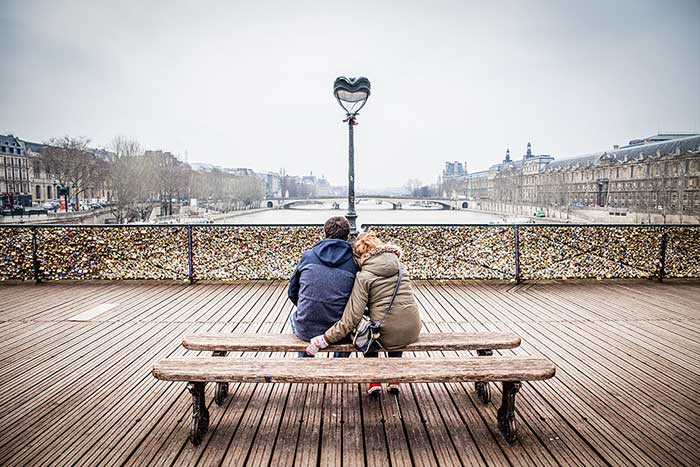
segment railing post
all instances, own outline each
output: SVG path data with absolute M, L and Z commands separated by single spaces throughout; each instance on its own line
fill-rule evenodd
M 194 283 L 193 267 L 192 238 L 192 227 L 188 223 L 187 228 L 188 252 L 188 276 L 190 285 Z
M 660 248 L 660 261 L 659 278 L 659 282 L 663 282 L 665 271 L 666 254 L 667 246 L 667 238 L 668 232 L 666 226 L 663 226 L 662 236 Z
M 31 228 L 32 238 L 32 258 L 33 272 L 34 280 L 36 284 L 41 283 L 39 264 L 37 256 L 37 230 L 36 226 Z
M 515 246 L 514 256 L 515 262 L 515 279 L 517 285 L 521 283 L 520 271 L 519 250 L 520 243 L 519 245 L 519 225 L 514 225 L 514 238 Z

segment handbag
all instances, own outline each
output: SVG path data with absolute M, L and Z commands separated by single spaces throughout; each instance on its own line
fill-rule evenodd
M 377 340 L 381 334 L 379 330 L 390 312 L 399 288 L 402 278 L 402 272 L 400 267 L 399 269 L 397 282 L 394 289 L 392 297 L 388 307 L 381 321 L 377 322 L 372 321 L 367 314 L 363 314 L 362 318 L 353 330 L 353 344 L 357 350 L 364 353 L 381 350 L 381 346 Z

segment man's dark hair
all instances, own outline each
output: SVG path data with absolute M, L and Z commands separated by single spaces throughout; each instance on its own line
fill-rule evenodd
M 324 230 L 325 238 L 331 238 L 335 239 L 348 240 L 350 231 L 350 226 L 346 218 L 341 216 L 330 217 L 325 223 L 324 226 Z

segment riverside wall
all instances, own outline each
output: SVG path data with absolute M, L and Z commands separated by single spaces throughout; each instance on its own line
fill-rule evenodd
M 526 204 L 516 204 L 488 201 L 470 202 L 470 208 L 477 210 L 508 216 L 525 217 L 535 217 L 535 213 L 539 208 L 545 213 L 545 217 L 541 219 L 557 222 L 590 223 L 633 224 L 700 224 L 700 216 L 676 214 L 664 214 L 660 212 L 637 212 L 619 208 L 601 207 L 560 208 L 556 207 L 542 207 Z

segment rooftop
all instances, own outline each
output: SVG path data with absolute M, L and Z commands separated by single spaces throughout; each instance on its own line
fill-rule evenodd
M 700 134 L 684 133 L 673 134 L 660 133 L 660 134 L 642 139 L 630 141 L 630 145 L 622 147 L 575 156 L 571 156 L 559 159 L 549 155 L 533 155 L 528 159 L 521 158 L 513 159 L 508 163 L 501 161 L 490 166 L 490 170 L 498 170 L 502 168 L 519 169 L 529 161 L 546 161 L 546 159 L 553 159 L 541 168 L 540 172 L 557 171 L 571 169 L 591 167 L 603 160 L 608 160 L 612 162 L 624 162 L 632 160 L 643 160 L 650 157 L 686 154 L 689 152 L 695 154 L 700 154 Z M 477 178 L 484 177 L 490 174 L 488 170 L 468 174 L 466 178 Z
M 632 160 L 641 160 L 650 157 L 685 154 L 689 152 L 700 154 L 700 135 L 696 135 L 677 139 L 666 140 L 652 143 L 602 151 L 565 159 L 557 160 L 551 162 L 547 165 L 546 170 L 551 170 L 561 167 L 570 167 L 578 164 L 582 166 L 594 164 L 605 159 L 617 162 Z
M 634 146 L 656 142 L 678 139 L 695 136 L 700 136 L 700 134 L 696 133 L 659 133 L 644 138 L 636 139 L 629 141 L 628 146 Z
M 415 282 L 425 331 L 510 330 L 522 336 L 522 347 L 502 354 L 545 356 L 559 367 L 555 379 L 524 384 L 518 396 L 519 442 L 508 446 L 495 428 L 495 405 L 478 402 L 471 384 L 412 384 L 398 397 L 368 398 L 360 385 L 234 384 L 223 408 L 210 404 L 211 429 L 201 445 L 195 448 L 187 442 L 191 401 L 184 384 L 157 381 L 149 372 L 154 361 L 172 355 L 196 355 L 179 346 L 184 335 L 203 331 L 286 332 L 291 303 L 286 298 L 286 282 L 253 281 L 234 284 L 197 284 L 192 286 L 126 282 L 0 285 L 0 335 L 4 344 L 0 354 L 0 433 L 0 465 L 191 465 L 247 464 L 375 465 L 486 465 L 698 465 L 700 461 L 700 344 L 700 282 L 554 282 L 522 285 L 477 283 Z M 209 384 L 206 401 L 213 401 L 213 386 Z M 496 401 L 501 387 L 491 386 Z

